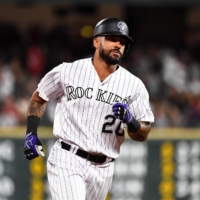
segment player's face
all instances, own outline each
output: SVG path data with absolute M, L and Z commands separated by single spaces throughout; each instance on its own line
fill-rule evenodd
M 107 36 L 103 37 L 100 37 L 100 41 L 99 52 L 100 57 L 107 63 L 110 65 L 114 65 L 119 63 L 122 58 L 124 51 L 126 42 L 124 38 L 119 36 Z

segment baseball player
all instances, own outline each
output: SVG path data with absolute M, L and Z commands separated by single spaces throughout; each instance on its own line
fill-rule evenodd
M 150 108 L 148 92 L 141 80 L 119 65 L 120 61 L 126 54 L 132 41 L 127 25 L 124 21 L 116 18 L 107 18 L 102 20 L 95 26 L 93 38 L 93 45 L 95 49 L 94 57 L 77 60 L 71 63 L 63 63 L 53 69 L 44 76 L 38 85 L 38 87 L 31 97 L 28 109 L 27 124 L 27 128 L 24 147 L 24 153 L 27 159 L 31 160 L 39 156 L 44 156 L 42 145 L 38 137 L 37 130 L 41 119 L 45 111 L 47 103 L 53 99 L 57 99 L 57 103 L 54 120 L 53 133 L 58 139 L 52 148 L 47 163 L 47 175 L 53 200 L 104 200 L 111 187 L 114 168 L 114 161 L 119 155 L 120 151 L 120 147 L 125 138 L 124 131 L 125 127 L 131 139 L 142 142 L 146 140 L 151 129 L 151 123 L 154 122 L 154 117 Z

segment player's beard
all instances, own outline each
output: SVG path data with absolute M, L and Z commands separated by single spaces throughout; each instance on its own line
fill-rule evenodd
M 122 59 L 122 55 L 120 51 L 118 50 L 120 54 L 120 55 L 119 57 L 115 56 L 111 56 L 111 52 L 114 51 L 116 51 L 116 49 L 109 50 L 107 51 L 104 49 L 103 48 L 101 44 L 100 46 L 99 53 L 101 58 L 109 65 L 114 65 L 118 64 L 121 60 Z

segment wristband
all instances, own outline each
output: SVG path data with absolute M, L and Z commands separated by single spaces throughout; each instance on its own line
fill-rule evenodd
M 128 123 L 127 122 L 128 131 L 133 132 L 131 133 L 136 133 L 140 130 L 141 126 L 141 124 L 133 117 L 131 121 Z
M 31 115 L 27 117 L 27 133 L 33 132 L 31 133 L 36 134 L 37 134 L 37 129 L 39 125 L 40 121 L 40 118 L 34 115 Z

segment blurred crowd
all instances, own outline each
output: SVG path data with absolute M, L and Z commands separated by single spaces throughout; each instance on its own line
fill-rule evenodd
M 92 38 L 86 39 L 82 37 L 68 27 L 64 26 L 60 26 L 54 27 L 47 32 L 43 32 L 42 28 L 36 25 L 30 28 L 26 34 L 22 34 L 14 25 L 1 23 L 0 26 L 0 126 L 12 126 L 25 125 L 28 103 L 33 92 L 36 89 L 40 79 L 50 70 L 54 67 L 63 62 L 70 62 L 81 58 L 88 57 L 93 55 Z M 143 45 L 137 44 L 132 45 L 128 54 L 120 64 L 143 81 L 149 93 L 150 97 L 151 106 L 155 116 L 155 120 L 154 127 L 200 127 L 200 60 L 198 56 L 199 49 L 192 44 L 198 44 L 189 37 L 187 45 L 178 49 L 168 46 L 160 46 L 156 43 Z M 48 104 L 47 110 L 40 124 L 47 126 L 53 124 L 53 116 L 56 102 L 53 101 Z

